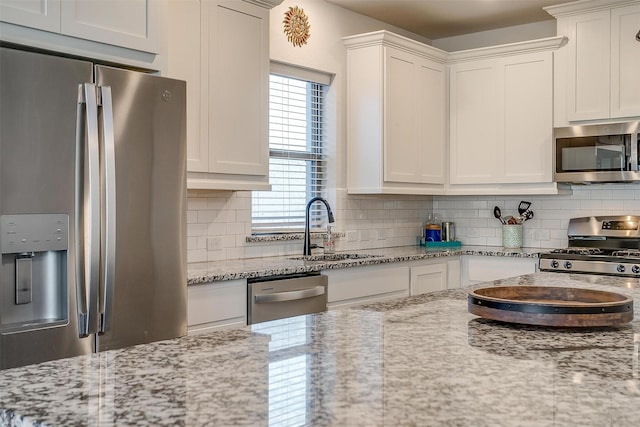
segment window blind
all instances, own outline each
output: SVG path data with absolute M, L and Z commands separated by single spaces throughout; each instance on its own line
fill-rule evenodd
M 327 88 L 326 84 L 284 75 L 282 66 L 277 66 L 270 76 L 269 119 L 269 174 L 272 191 L 253 191 L 252 204 L 252 228 L 254 233 L 285 232 L 295 232 L 303 229 L 305 220 L 305 209 L 307 201 L 313 197 L 323 195 L 326 183 L 326 119 L 325 102 Z M 326 213 L 322 210 L 320 204 L 315 204 L 310 214 L 310 228 L 320 228 L 324 221 Z

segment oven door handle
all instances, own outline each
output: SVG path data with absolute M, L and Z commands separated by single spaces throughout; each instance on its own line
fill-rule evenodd
M 571 236 L 570 240 L 574 240 L 591 241 L 603 241 L 607 239 L 606 236 Z
M 314 287 L 300 290 L 254 295 L 254 304 L 267 303 L 271 303 L 289 301 L 310 298 L 322 295 L 325 293 L 325 286 L 316 286 Z

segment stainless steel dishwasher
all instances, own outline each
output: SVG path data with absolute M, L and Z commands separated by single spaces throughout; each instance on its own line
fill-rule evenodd
M 328 277 L 317 272 L 274 276 L 248 279 L 248 300 L 247 313 L 248 324 L 252 324 L 267 321 L 306 314 L 321 312 L 327 310 L 327 291 Z

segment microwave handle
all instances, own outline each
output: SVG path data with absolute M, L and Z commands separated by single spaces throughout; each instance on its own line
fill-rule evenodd
M 640 133 L 631 133 L 631 139 L 630 143 L 631 147 L 630 160 L 630 166 L 629 170 L 634 171 L 638 171 L 638 159 L 640 140 Z

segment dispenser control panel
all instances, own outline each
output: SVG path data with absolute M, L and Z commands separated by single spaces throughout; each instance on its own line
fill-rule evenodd
M 0 249 L 3 254 L 23 253 L 28 252 L 61 251 L 68 250 L 69 230 L 69 218 L 67 214 L 24 214 L 20 215 L 4 215 L 0 216 Z

